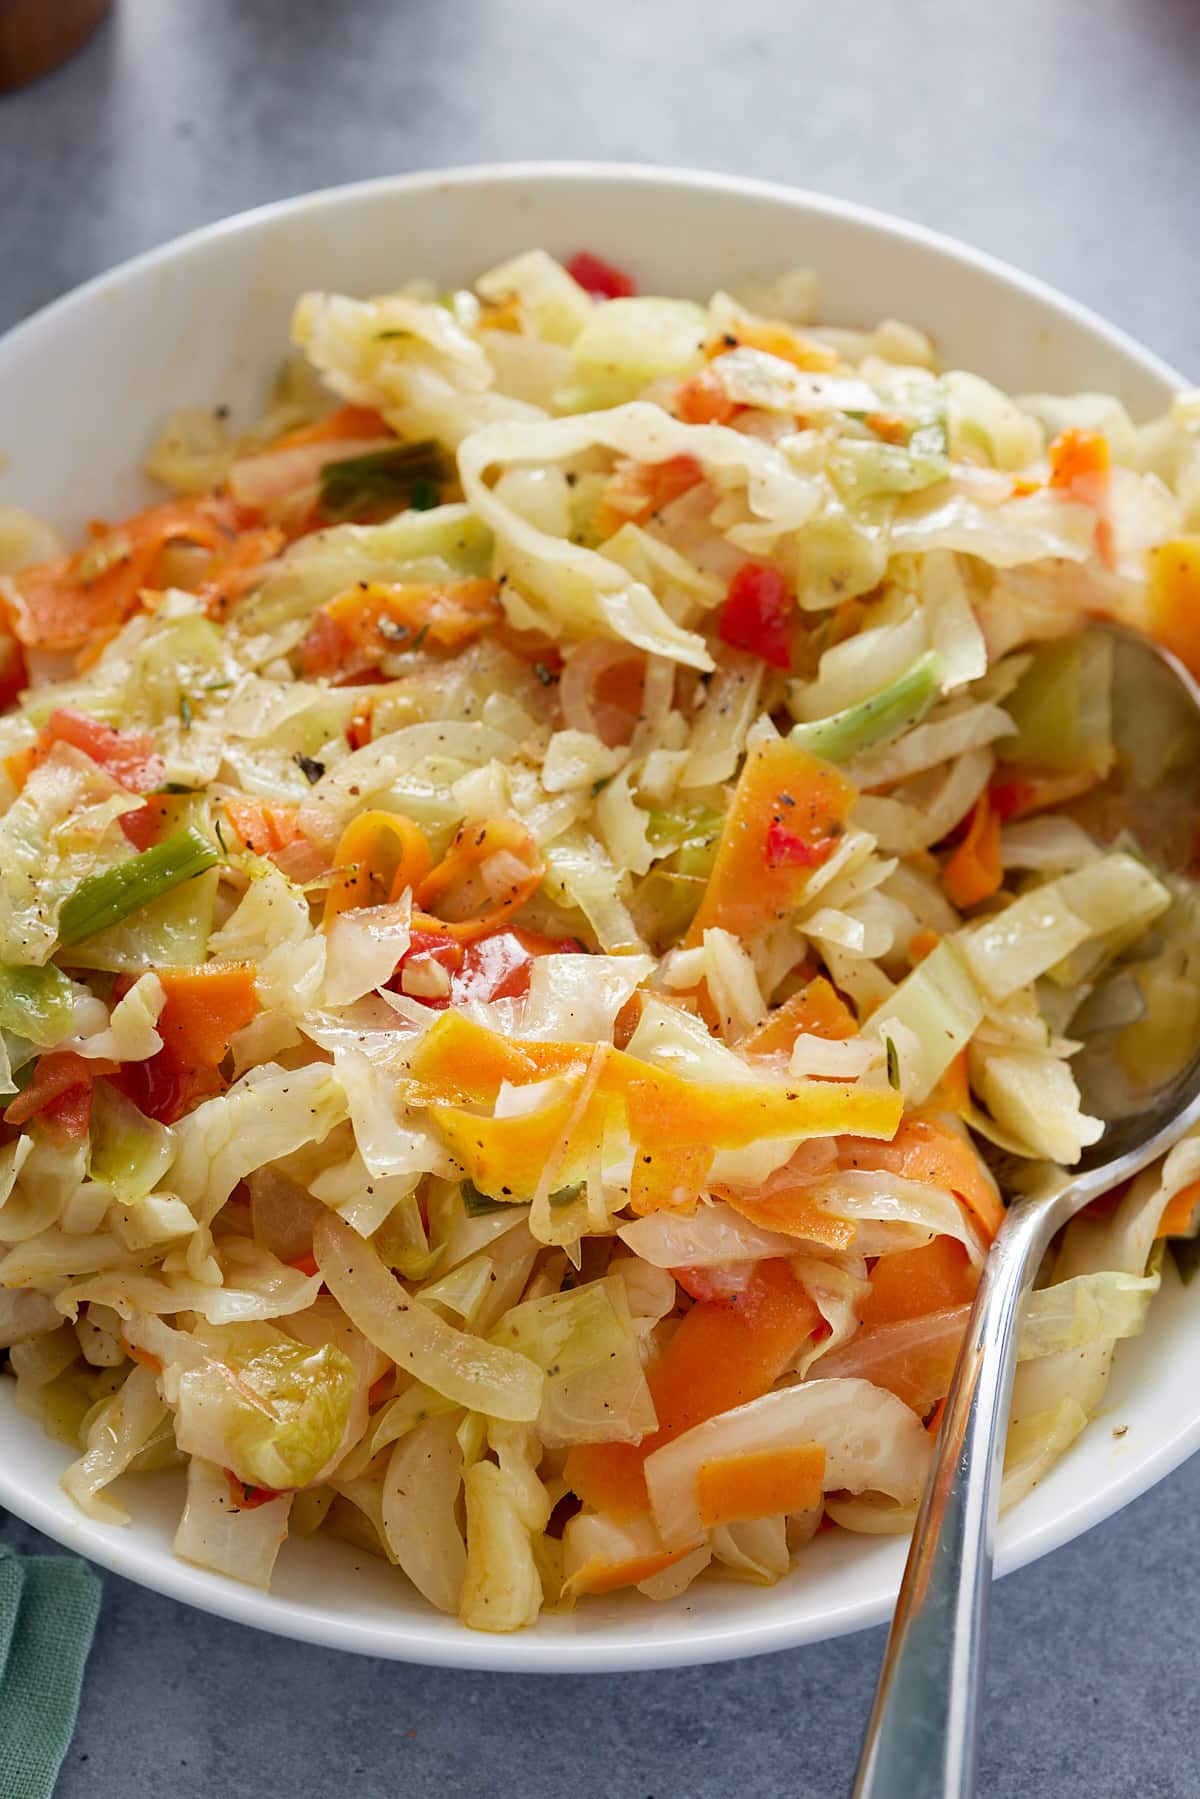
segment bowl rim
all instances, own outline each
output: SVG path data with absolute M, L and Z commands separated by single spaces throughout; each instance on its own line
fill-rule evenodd
M 67 1548 L 148 1589 L 239 1624 L 322 1646 L 434 1666 L 512 1673 L 595 1673 L 689 1665 L 757 1655 L 828 1639 L 886 1621 L 891 1600 L 865 1597 L 840 1604 L 825 1614 L 819 1636 L 802 1620 L 780 1617 L 703 1622 L 679 1609 L 640 1639 L 540 1636 L 534 1631 L 494 1638 L 466 1630 L 441 1635 L 406 1621 L 402 1634 L 373 1618 L 335 1617 L 322 1608 L 229 1581 L 167 1555 L 149 1557 L 137 1536 L 61 1512 L 50 1495 L 22 1485 L 19 1472 L 0 1461 L 0 1505 Z M 277 200 L 204 224 L 101 271 L 0 333 L 0 380 L 9 355 L 37 353 L 40 339 L 126 281 L 139 279 L 206 247 L 293 218 L 332 210 L 376 196 L 598 181 L 620 186 L 695 190 L 774 202 L 801 213 L 845 221 L 983 273 L 999 286 L 1035 299 L 1067 322 L 1092 334 L 1157 383 L 1178 390 L 1188 384 L 1179 372 L 1125 330 L 1050 284 L 946 233 L 866 205 L 779 182 L 670 165 L 580 159 L 457 165 L 338 184 Z M 997 1576 L 1014 1571 L 1106 1519 L 1165 1477 L 1200 1446 L 1200 1410 L 1097 1492 L 1089 1492 L 1014 1543 L 1001 1541 L 996 1560 Z

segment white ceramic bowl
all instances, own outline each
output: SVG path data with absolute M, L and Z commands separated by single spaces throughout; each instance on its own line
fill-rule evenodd
M 286 339 L 292 299 L 309 286 L 378 293 L 419 272 L 460 283 L 507 255 L 536 244 L 565 255 L 586 246 L 633 270 L 644 290 L 704 297 L 716 286 L 806 263 L 821 273 L 824 318 L 867 326 L 890 314 L 931 331 L 944 358 L 1016 390 L 1101 390 L 1119 394 L 1136 418 L 1160 410 L 1179 378 L 1128 338 L 1060 295 L 975 252 L 919 229 L 843 203 L 748 181 L 630 166 L 538 165 L 463 170 L 383 180 L 297 199 L 202 230 L 96 279 L 0 340 L 0 500 L 24 504 L 73 532 L 91 515 L 116 516 L 148 497 L 137 470 L 161 415 L 180 403 L 229 403 L 237 416 L 254 417 Z M 333 1542 L 288 1543 L 268 1595 L 178 1562 L 169 1549 L 182 1495 L 177 1477 L 138 1477 L 123 1484 L 135 1521 L 125 1530 L 101 1526 L 79 1514 L 57 1485 L 67 1452 L 17 1412 L 0 1386 L 0 1502 L 62 1543 L 147 1586 L 246 1624 L 338 1647 L 413 1661 L 520 1671 L 601 1671 L 715 1660 L 808 1643 L 884 1620 L 894 1599 L 905 1547 L 897 1541 L 827 1533 L 811 1546 L 792 1575 L 771 1589 L 701 1581 L 679 1603 L 657 1606 L 630 1594 L 594 1601 L 513 1638 L 476 1635 L 428 1609 L 394 1569 Z M 1104 1519 L 1168 1473 L 1200 1444 L 1200 1307 L 1169 1275 L 1145 1335 L 1122 1348 L 1102 1414 L 1000 1530 L 1000 1571 L 1023 1565 Z

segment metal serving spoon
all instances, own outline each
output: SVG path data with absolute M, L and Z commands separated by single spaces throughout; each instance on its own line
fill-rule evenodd
M 1103 1137 L 1068 1174 L 1056 1172 L 1036 1195 L 1012 1203 L 986 1261 L 948 1397 L 930 1471 L 914 1530 L 854 1788 L 854 1799 L 966 1799 L 974 1792 L 997 1506 L 1021 1315 L 1041 1260 L 1056 1233 L 1088 1203 L 1144 1169 L 1200 1120 L 1200 1042 L 1182 1071 L 1156 1092 L 1136 1098 L 1117 1092 L 1102 1040 L 1091 1040 L 1074 1065 L 1085 1109 L 1107 1121 Z M 1114 726 L 1120 763 L 1123 689 L 1138 713 L 1137 727 L 1162 737 L 1172 718 L 1196 737 L 1191 750 L 1200 752 L 1200 687 L 1176 659 L 1128 633 L 1115 630 Z M 1175 755 L 1174 779 L 1156 780 L 1140 791 L 1130 782 L 1120 812 L 1162 866 L 1165 855 L 1181 862 L 1200 811 L 1200 754 Z M 1169 816 L 1192 811 L 1187 830 L 1170 843 Z

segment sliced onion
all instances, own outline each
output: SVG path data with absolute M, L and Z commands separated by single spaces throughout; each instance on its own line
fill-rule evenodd
M 158 1391 L 155 1374 L 146 1366 L 135 1366 L 120 1389 L 99 1409 L 88 1430 L 85 1451 L 63 1474 L 60 1484 L 85 1513 L 107 1523 L 128 1525 L 130 1515 L 113 1500 L 100 1497 L 101 1490 L 125 1471 L 165 1418 L 167 1409 Z
M 597 689 L 603 676 L 625 665 L 635 666 L 645 679 L 647 659 L 641 651 L 625 643 L 592 639 L 572 648 L 566 654 L 559 687 L 559 697 L 565 726 L 594 735 L 610 748 L 628 743 L 637 722 L 637 715 L 602 699 Z
M 667 1211 L 656 1212 L 619 1227 L 618 1235 L 633 1252 L 652 1265 L 661 1269 L 710 1267 L 792 1254 L 796 1247 L 795 1238 L 759 1227 L 741 1216 L 721 1200 L 699 1205 L 691 1218 Z
M 456 1403 L 489 1416 L 516 1421 L 533 1421 L 540 1409 L 545 1376 L 527 1357 L 454 1329 L 427 1306 L 412 1297 L 393 1276 L 375 1250 L 332 1213 L 326 1213 L 318 1220 L 314 1234 L 314 1252 L 322 1277 L 353 1324 L 393 1362 Z
M 381 1511 L 384 1539 L 390 1553 L 421 1594 L 439 1610 L 454 1615 L 458 1611 L 466 1564 L 466 1547 L 454 1513 L 463 1478 L 463 1453 L 457 1437 L 459 1415 L 451 1412 L 425 1421 L 395 1444 L 383 1482 Z
M 895 1394 L 921 1417 L 947 1392 L 957 1353 L 970 1316 L 970 1306 L 966 1304 L 861 1330 L 848 1342 L 821 1359 L 821 1378 L 851 1377 L 865 1379 Z
M 267 1589 L 278 1552 L 286 1536 L 293 1495 L 285 1493 L 260 1506 L 244 1509 L 236 1506 L 224 1470 L 195 1456 L 188 1463 L 187 1499 L 173 1544 L 174 1553 L 181 1558 L 258 1588 Z

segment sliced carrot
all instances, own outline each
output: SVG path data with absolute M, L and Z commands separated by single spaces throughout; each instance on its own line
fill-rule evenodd
M 479 1105 L 493 1104 L 503 1083 L 520 1085 L 582 1070 L 586 1065 L 591 1045 L 508 1039 L 451 1009 L 423 1034 L 414 1051 L 410 1065 L 413 1080 L 432 1098 Z
M 930 954 L 937 948 L 941 940 L 938 933 L 929 929 L 922 929 L 915 932 L 909 944 L 908 953 L 910 961 L 914 966 Z
M 821 1503 L 826 1454 L 823 1445 L 812 1443 L 788 1448 L 758 1451 L 704 1463 L 697 1472 L 696 1491 L 704 1528 L 813 1509 Z
M 848 1376 L 866 1379 L 894 1394 L 922 1418 L 947 1393 L 970 1315 L 970 1305 L 964 1304 L 863 1329 L 843 1347 L 828 1354 L 818 1366 L 818 1375 L 829 1378 Z
M 496 582 L 481 577 L 444 584 L 369 583 L 348 588 L 319 610 L 301 647 L 301 667 L 305 675 L 320 674 L 354 656 L 362 667 L 373 665 L 383 656 L 427 645 L 456 652 L 503 618 Z
M 971 1104 L 966 1051 L 962 1050 L 956 1055 L 943 1074 L 929 1101 L 931 1109 L 960 1114 Z
M 860 1323 L 865 1326 L 881 1325 L 972 1302 L 979 1279 L 964 1246 L 958 1240 L 941 1234 L 922 1247 L 883 1255 L 875 1263 L 870 1276 L 870 1289 L 860 1309 Z
M 740 1041 L 739 1050 L 752 1056 L 790 1052 L 798 1035 L 815 1035 L 834 1040 L 844 1040 L 856 1035 L 858 1025 L 853 1013 L 827 979 L 823 976 L 815 978 L 794 994 Z
M 746 757 L 723 826 L 709 882 L 684 942 L 690 947 L 700 943 L 705 929 L 720 926 L 744 938 L 789 917 L 801 899 L 812 868 L 826 861 L 836 847 L 858 793 L 839 772 L 786 739 L 756 744 Z
M 701 1145 L 687 1145 L 668 1151 L 642 1151 L 635 1153 L 630 1190 L 630 1207 L 636 1215 L 643 1216 L 659 1210 L 668 1210 L 689 1214 L 694 1211 L 714 1155 L 714 1150 Z
M 655 463 L 645 463 L 627 458 L 618 458 L 597 507 L 594 522 L 596 532 L 602 537 L 609 537 L 627 523 L 641 524 L 668 503 L 703 480 L 703 470 L 699 462 L 691 456 L 680 456 Z
M 839 1148 L 842 1167 L 888 1171 L 913 1180 L 950 1189 L 967 1206 L 989 1237 L 994 1236 L 1005 1214 L 997 1189 L 971 1142 L 951 1126 L 914 1113 L 904 1119 L 891 1142 L 863 1141 L 857 1138 L 842 1137 Z
M 77 649 L 113 634 L 138 607 L 142 590 L 151 585 L 155 563 L 168 542 L 187 541 L 212 550 L 234 531 L 238 514 L 232 502 L 211 496 L 195 500 L 165 502 L 102 532 L 77 554 L 25 569 L 12 579 L 13 624 L 17 637 L 28 646 L 51 649 Z
M 636 1557 L 617 1563 L 606 1563 L 598 1559 L 586 1564 L 572 1576 L 569 1585 L 573 1592 L 590 1595 L 604 1595 L 623 1588 L 636 1585 L 666 1570 L 691 1552 L 687 1549 L 673 1552 L 668 1551 Z
M 816 372 L 828 372 L 837 367 L 837 354 L 828 346 L 781 322 L 765 320 L 737 319 L 729 330 L 713 338 L 707 346 L 707 354 L 711 357 L 722 355 L 728 350 L 739 347 L 755 349 L 788 362 L 801 369 Z
M 1148 630 L 1153 637 L 1176 655 L 1194 675 L 1200 675 L 1200 534 L 1176 538 L 1157 545 L 1147 555 Z
M 163 1041 L 163 1052 L 180 1068 L 215 1068 L 226 1054 L 231 1036 L 254 1018 L 259 1008 L 254 969 L 250 963 L 213 963 L 201 966 L 161 969 L 158 976 L 167 996 L 156 1026 Z
M 345 827 L 335 852 L 333 880 L 326 896 L 324 919 L 326 926 L 342 911 L 381 904 L 400 896 L 407 887 L 415 891 L 431 870 L 432 856 L 426 836 L 419 826 L 403 815 L 375 809 L 360 814 Z
M 157 1374 L 161 1373 L 163 1369 L 162 1359 L 151 1352 L 129 1342 L 122 1333 L 120 1340 L 122 1347 L 131 1360 Z
M 1163 1211 L 1155 1234 L 1157 1238 L 1190 1235 L 1197 1207 L 1200 1203 L 1200 1180 L 1190 1183 L 1171 1197 Z
M 1094 499 L 1098 489 L 1106 484 L 1111 466 L 1111 451 L 1106 437 L 1100 433 L 1070 427 L 1054 439 L 1049 448 L 1051 468 L 1050 485 L 1054 488 L 1071 492 L 1074 497 Z
M 251 797 L 240 796 L 225 799 L 225 810 L 235 830 L 247 848 L 257 855 L 273 856 L 303 838 L 303 833 L 298 821 L 298 807 L 283 803 L 269 802 Z
M 1000 819 L 992 809 L 986 789 L 974 805 L 966 834 L 942 867 L 942 882 L 948 897 L 959 910 L 965 910 L 981 902 L 999 889 L 1003 876 L 1000 848 Z
M 738 410 L 737 404 L 731 400 L 718 376 L 706 367 L 686 379 L 676 392 L 673 405 L 676 416 L 684 422 L 694 424 L 727 424 Z
M 800 1185 L 772 1186 L 769 1182 L 764 1188 L 754 1191 L 743 1191 L 720 1184 L 713 1187 L 713 1195 L 723 1200 L 742 1216 L 763 1228 L 817 1243 L 838 1251 L 849 1249 L 855 1240 L 855 1227 L 851 1222 L 834 1217 L 816 1203 L 807 1187 Z
M 650 1148 L 677 1149 L 698 1142 L 731 1149 L 769 1138 L 832 1136 L 853 1117 L 863 1135 L 890 1139 L 900 1122 L 901 1098 L 889 1088 L 877 1089 L 831 1082 L 801 1082 L 789 1089 L 761 1084 L 725 1084 L 687 1080 L 658 1069 L 646 1076 L 627 1058 L 613 1071 L 624 1090 L 629 1127 L 635 1142 Z
M 287 540 L 284 532 L 276 526 L 261 526 L 242 531 L 216 548 L 197 590 L 205 600 L 210 617 L 220 618 L 228 607 L 244 596 L 257 582 L 265 566 L 279 555 Z
M 529 829 L 513 818 L 497 818 L 462 826 L 442 860 L 414 884 L 414 897 L 423 910 L 448 902 L 480 880 L 491 902 L 480 915 L 455 920 L 435 919 L 434 924 L 464 942 L 494 932 L 537 891 L 546 870 Z M 494 878 L 489 886 L 489 867 Z
M 785 1260 L 761 1262 L 745 1292 L 733 1304 L 697 1304 L 687 1313 L 647 1376 L 659 1420 L 658 1429 L 638 1444 L 578 1445 L 569 1452 L 564 1472 L 569 1486 L 588 1504 L 622 1520 L 649 1509 L 643 1466 L 649 1454 L 694 1425 L 768 1392 L 793 1361 L 821 1318 L 817 1308 Z
M 275 440 L 272 449 L 290 448 L 308 444 L 346 440 L 362 440 L 391 435 L 390 428 L 380 413 L 371 408 L 347 404 L 310 425 L 298 428 Z

